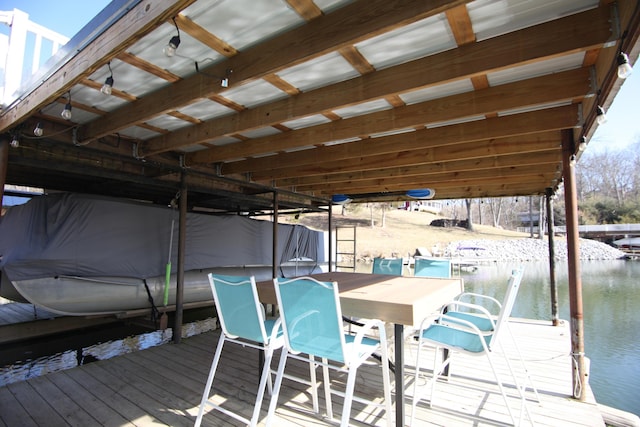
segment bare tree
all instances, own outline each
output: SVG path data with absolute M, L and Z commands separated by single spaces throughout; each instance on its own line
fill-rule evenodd
M 538 237 L 540 240 L 544 240 L 546 219 L 545 212 L 545 196 L 539 196 L 539 201 L 538 210 L 539 214 L 538 223 Z
M 467 230 L 472 231 L 474 230 L 473 224 L 472 213 L 473 199 L 465 199 L 466 206 L 467 210 L 467 227 L 466 225 Z
M 382 218 L 381 227 L 384 228 L 385 228 L 386 224 L 386 219 L 387 205 L 386 203 L 382 203 L 381 207 L 382 209 Z
M 504 199 L 502 198 L 489 198 L 488 201 L 492 218 L 494 228 L 500 226 L 500 222 L 502 210 L 503 203 Z
M 577 183 L 579 187 L 580 200 L 597 196 L 614 199 L 617 206 L 622 206 L 631 194 L 634 185 L 637 155 L 630 149 L 617 151 L 608 151 L 589 153 L 585 152 L 579 163 Z

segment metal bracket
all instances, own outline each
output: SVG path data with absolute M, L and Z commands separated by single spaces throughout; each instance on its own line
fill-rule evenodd
M 133 157 L 137 160 L 142 160 L 142 157 L 139 156 L 138 145 L 138 143 L 133 143 L 132 148 L 132 153 Z
M 591 90 L 588 92 L 587 97 L 591 97 L 595 96 L 598 92 L 597 79 L 597 72 L 594 65 L 593 67 L 593 65 L 589 67 L 589 75 Z
M 617 3 L 613 3 L 610 8 L 611 14 L 610 23 L 611 21 L 611 37 L 604 45 L 605 48 L 612 47 L 616 45 L 617 41 L 621 38 L 622 34 L 622 30 L 620 20 L 619 11 Z
M 78 134 L 77 136 L 78 131 L 78 127 L 74 127 L 72 130 L 72 142 L 74 146 L 78 146 L 82 145 L 78 142 Z
M 578 103 L 578 113 L 577 122 L 578 126 L 581 126 L 581 124 L 584 124 L 584 115 L 583 106 L 581 102 L 579 105 Z

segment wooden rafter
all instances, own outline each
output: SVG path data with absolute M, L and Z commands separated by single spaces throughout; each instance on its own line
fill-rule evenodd
M 169 137 L 152 138 L 143 143 L 142 152 L 149 155 L 201 142 L 213 136 L 220 136 L 244 129 L 252 129 L 311 114 L 307 106 L 312 104 L 320 111 L 331 110 L 355 103 L 368 101 L 399 93 L 466 78 L 490 71 L 495 71 L 556 56 L 563 53 L 590 49 L 595 45 L 603 45 L 610 37 L 609 14 L 602 10 L 596 9 L 587 12 L 536 26 L 467 46 L 371 73 L 358 78 L 328 86 L 253 109 L 244 116 L 233 116 L 207 121 L 195 129 L 177 131 Z M 566 32 L 565 26 L 584 25 L 584 31 L 574 31 L 569 34 L 562 34 L 562 43 L 555 40 L 558 33 Z M 544 42 L 539 45 L 531 41 L 542 38 Z M 440 67 L 442 63 L 450 64 L 449 68 Z M 199 154 L 206 163 L 205 154 Z
M 224 75 L 229 68 L 234 70 L 234 84 L 241 84 L 246 81 L 257 79 L 354 43 L 380 33 L 439 13 L 451 6 L 451 2 L 444 0 L 425 2 L 420 0 L 404 1 L 403 7 L 397 8 L 394 2 L 382 0 L 371 0 L 366 2 L 366 8 L 359 1 L 349 5 L 329 15 L 325 15 L 258 46 L 240 53 L 219 64 L 215 64 L 206 69 L 212 75 Z M 110 114 L 107 120 L 91 122 L 81 130 L 81 140 L 94 139 L 127 127 L 132 124 L 187 104 L 194 100 L 210 96 L 219 92 L 222 88 L 203 84 L 203 75 L 197 74 L 175 83 L 172 87 L 160 90 Z M 454 4 L 463 4 L 467 1 L 456 0 Z M 326 32 L 334 35 L 330 38 L 325 36 Z
M 187 156 L 187 164 L 206 163 L 223 161 L 231 157 L 248 157 L 276 150 L 280 151 L 311 144 L 319 144 L 351 137 L 355 135 L 369 135 L 394 129 L 399 130 L 429 123 L 437 123 L 463 117 L 472 117 L 498 112 L 498 109 L 506 110 L 527 105 L 533 106 L 548 103 L 571 100 L 579 96 L 585 96 L 590 89 L 588 69 L 578 69 L 549 76 L 545 76 L 449 97 L 388 110 L 302 129 L 287 134 L 271 137 L 257 138 L 242 144 L 230 145 L 213 150 L 197 152 Z

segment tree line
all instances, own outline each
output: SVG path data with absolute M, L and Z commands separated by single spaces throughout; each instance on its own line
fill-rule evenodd
M 592 152 L 587 150 L 576 165 L 576 181 L 578 193 L 579 219 L 581 224 L 640 223 L 640 140 L 623 149 Z

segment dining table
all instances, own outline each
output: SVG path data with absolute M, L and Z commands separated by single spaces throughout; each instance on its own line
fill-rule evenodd
M 378 319 L 386 323 L 394 325 L 395 397 L 396 426 L 404 426 L 404 326 L 418 326 L 425 317 L 435 312 L 463 291 L 463 279 L 459 277 L 449 278 L 434 278 L 348 272 L 326 272 L 306 276 L 325 282 L 337 282 L 342 312 L 344 316 L 369 319 Z M 273 280 L 257 281 L 258 296 L 262 303 L 276 305 L 277 302 Z

